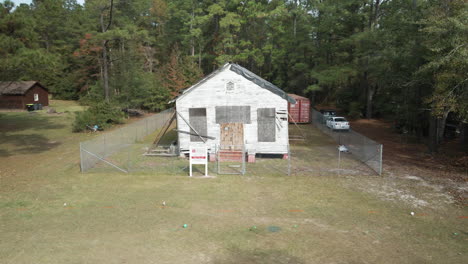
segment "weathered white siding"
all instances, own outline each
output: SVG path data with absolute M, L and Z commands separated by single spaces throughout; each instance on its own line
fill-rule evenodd
M 288 137 L 287 104 L 286 100 L 266 89 L 262 88 L 254 83 L 230 70 L 228 66 L 211 78 L 194 89 L 188 91 L 176 101 L 176 108 L 179 114 L 189 121 L 189 108 L 206 108 L 207 118 L 207 136 L 211 136 L 217 138 L 214 140 L 210 139 L 206 139 L 206 143 L 209 149 L 214 149 L 215 145 L 219 144 L 220 130 L 220 125 L 216 123 L 216 117 L 215 106 L 250 106 L 250 110 L 251 124 L 244 124 L 244 140 L 246 149 L 255 153 L 275 153 L 282 154 L 287 153 Z M 276 142 L 258 142 L 257 137 L 258 133 L 257 128 L 257 108 L 276 108 Z M 179 147 L 182 152 L 188 150 L 190 145 L 190 135 L 179 132 Z M 190 131 L 190 128 L 182 118 L 178 114 L 177 119 L 178 129 L 184 131 Z M 230 81 L 234 82 L 235 86 L 234 91 L 226 92 L 226 83 Z M 206 144 L 202 142 L 192 142 L 192 144 Z M 285 114 L 278 114 L 280 112 Z

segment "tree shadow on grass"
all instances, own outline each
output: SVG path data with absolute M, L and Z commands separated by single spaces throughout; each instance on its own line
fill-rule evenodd
M 61 144 L 60 142 L 53 141 L 43 135 L 46 131 L 43 130 L 56 130 L 65 127 L 65 125 L 58 123 L 60 121 L 53 117 L 35 112 L 13 112 L 11 113 L 0 113 L 0 145 L 4 144 L 4 146 L 0 147 L 0 157 L 4 157 L 21 154 L 34 154 L 43 152 L 54 148 Z M 37 130 L 37 134 L 33 132 Z
M 258 249 L 248 250 L 244 250 L 237 248 L 231 248 L 227 256 L 219 259 L 214 259 L 213 263 L 218 264 L 235 264 L 239 263 L 248 264 L 283 264 L 301 264 L 305 262 L 299 258 L 291 255 L 285 251 L 277 250 L 268 250 Z
M 61 144 L 60 142 L 52 141 L 45 137 L 41 135 L 37 134 L 28 134 L 12 135 L 8 135 L 4 133 L 0 133 L 0 144 L 11 144 L 16 146 L 10 150 L 4 149 L 0 149 L 0 157 L 4 157 L 13 155 L 24 154 L 34 154 L 39 153 L 50 150 L 56 147 Z
M 13 133 L 19 131 L 31 129 L 38 130 L 59 129 L 64 127 L 64 125 L 55 123 L 52 117 L 32 112 L 31 113 L 25 112 L 20 112 L 16 113 L 0 113 L 0 132 L 4 132 Z

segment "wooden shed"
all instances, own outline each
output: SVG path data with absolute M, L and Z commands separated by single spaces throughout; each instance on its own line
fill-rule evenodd
M 288 105 L 288 109 L 290 117 L 290 123 L 309 123 L 310 121 L 310 113 L 311 109 L 310 100 L 307 98 L 297 95 L 293 94 L 289 94 L 289 96 L 295 99 L 296 103 L 295 104 L 289 103 Z
M 287 154 L 289 141 L 288 136 L 288 102 L 295 104 L 295 100 L 279 88 L 246 69 L 234 63 L 228 63 L 223 66 L 183 92 L 176 100 L 177 122 L 180 154 L 188 154 L 190 145 L 197 144 L 206 145 L 210 153 L 214 153 L 217 148 L 222 147 L 234 150 L 242 150 L 248 153 L 249 161 L 255 161 L 255 154 Z
M 7 109 L 26 109 L 26 104 L 40 104 L 43 106 L 48 106 L 49 102 L 48 95 L 49 95 L 48 90 L 37 81 L 19 81 L 15 82 L 11 81 L 0 82 L 0 108 Z

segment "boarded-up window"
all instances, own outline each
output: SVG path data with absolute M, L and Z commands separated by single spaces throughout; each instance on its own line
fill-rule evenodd
M 249 124 L 251 123 L 250 110 L 250 106 L 216 106 L 216 122 L 217 124 L 228 123 L 240 123 Z
M 257 109 L 258 131 L 258 142 L 275 142 L 276 131 L 275 124 L 275 108 L 261 108 Z
M 207 134 L 207 125 L 206 108 L 190 108 L 189 111 L 189 121 L 191 126 L 201 135 L 206 136 Z M 191 142 L 201 142 L 203 141 L 196 133 L 193 129 L 190 129 L 191 134 L 190 138 Z

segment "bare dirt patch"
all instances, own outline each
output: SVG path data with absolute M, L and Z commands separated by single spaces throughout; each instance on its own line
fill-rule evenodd
M 404 177 L 415 180 L 424 178 L 425 184 L 439 186 L 446 192 L 450 193 L 459 204 L 463 204 L 468 198 L 468 161 L 468 157 L 459 151 L 454 141 L 448 142 L 442 145 L 438 154 L 434 155 L 430 155 L 427 150 L 427 146 L 422 142 L 417 142 L 417 140 L 405 134 L 399 134 L 393 131 L 391 122 L 382 120 L 371 119 L 371 120 L 362 119 L 351 122 L 352 129 L 384 145 L 383 157 L 384 171 L 387 175 L 394 177 Z

